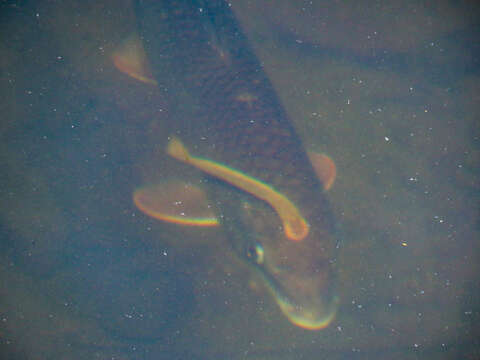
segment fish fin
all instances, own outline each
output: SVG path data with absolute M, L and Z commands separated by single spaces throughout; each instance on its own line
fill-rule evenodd
M 330 157 L 324 154 L 311 151 L 309 151 L 308 156 L 317 176 L 321 181 L 323 185 L 325 190 L 329 190 L 333 185 L 335 181 L 337 172 L 335 163 Z
M 197 186 L 177 181 L 175 182 L 174 181 L 163 183 L 137 188 L 133 194 L 133 200 L 138 209 L 144 213 L 156 219 L 176 224 L 192 226 L 209 227 L 218 226 L 219 223 L 208 203 L 205 192 Z
M 134 33 L 124 40 L 123 42 L 112 55 L 112 59 L 115 67 L 121 72 L 135 79 L 148 84 L 157 85 L 156 81 L 153 77 L 142 42 L 138 35 Z

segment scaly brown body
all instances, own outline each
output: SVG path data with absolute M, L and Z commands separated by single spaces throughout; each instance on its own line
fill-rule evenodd
M 335 247 L 334 226 L 330 207 L 308 157 L 271 84 L 238 25 L 228 4 L 221 0 L 205 1 L 137 1 L 136 5 L 140 34 L 159 87 L 169 96 L 175 115 L 171 121 L 171 133 L 180 138 L 193 154 L 230 167 L 272 186 L 295 204 L 309 224 L 309 235 L 298 243 L 285 237 L 280 220 L 273 210 L 263 202 L 233 186 L 212 181 L 208 189 L 209 196 L 217 206 L 216 211 L 230 233 L 233 247 L 240 256 L 257 268 L 285 314 L 295 324 L 309 328 L 321 328 L 328 324 L 334 315 L 337 301 L 334 288 Z

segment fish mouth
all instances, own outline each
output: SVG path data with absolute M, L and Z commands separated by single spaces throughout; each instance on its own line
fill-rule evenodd
M 310 330 L 320 330 L 326 328 L 331 323 L 335 316 L 338 306 L 339 300 L 338 296 L 334 296 L 330 301 L 325 303 L 322 299 L 317 299 L 310 304 L 302 305 L 291 301 L 283 296 L 275 296 L 275 299 L 281 310 L 290 322 L 302 328 Z
M 315 290 L 315 286 L 307 286 L 305 291 L 286 291 L 285 286 L 282 286 L 279 281 L 270 274 L 263 271 L 262 274 L 266 285 L 283 313 L 291 323 L 304 329 L 313 330 L 320 330 L 325 328 L 332 322 L 335 317 L 340 301 L 339 297 L 334 292 L 333 287 L 330 286 L 325 288 Z

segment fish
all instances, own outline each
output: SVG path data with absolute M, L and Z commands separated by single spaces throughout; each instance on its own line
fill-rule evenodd
M 285 316 L 294 325 L 311 330 L 324 329 L 334 320 L 340 301 L 337 291 L 337 237 L 336 224 L 326 192 L 333 184 L 336 173 L 335 163 L 327 155 L 307 153 L 259 60 L 252 49 L 228 2 L 221 0 L 196 1 L 178 0 L 135 0 L 135 9 L 138 26 L 137 40 L 142 44 L 134 47 L 130 38 L 127 43 L 128 56 L 123 56 L 121 51 L 114 54 L 114 65 L 124 73 L 151 86 L 159 86 L 172 108 L 165 156 L 204 174 L 204 181 L 198 186 L 177 179 L 151 185 L 141 185 L 133 191 L 133 203 L 145 214 L 159 220 L 186 226 L 207 226 L 220 228 L 224 231 L 233 251 L 262 281 Z M 132 48 L 139 48 L 143 54 L 135 55 Z

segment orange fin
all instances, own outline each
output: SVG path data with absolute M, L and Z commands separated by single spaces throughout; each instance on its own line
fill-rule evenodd
M 116 68 L 123 73 L 142 82 L 150 84 L 157 85 L 157 83 L 153 78 L 142 42 L 138 35 L 134 33 L 126 39 L 112 55 L 113 62 Z
M 136 206 L 144 213 L 156 219 L 182 225 L 209 227 L 219 225 L 218 221 L 208 204 L 206 194 L 198 187 L 180 182 L 169 182 L 139 188 L 134 191 L 133 200 Z
M 313 152 L 308 152 L 309 159 L 315 171 L 317 176 L 321 181 L 323 185 L 325 190 L 329 190 L 335 182 L 337 172 L 335 163 L 331 158 L 324 154 Z

